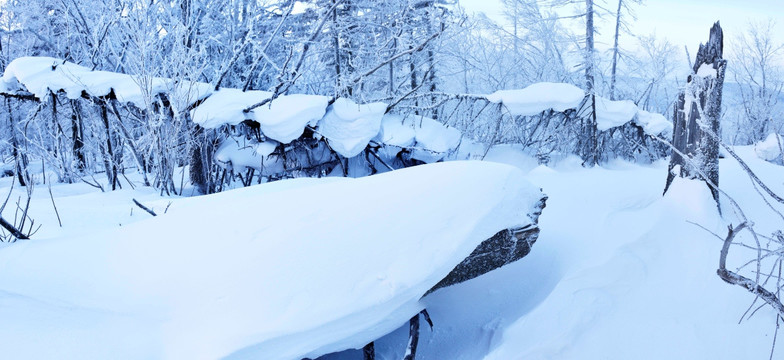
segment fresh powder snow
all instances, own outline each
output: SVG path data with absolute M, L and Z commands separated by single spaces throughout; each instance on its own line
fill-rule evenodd
M 0 318 L 0 342 L 5 356 L 12 358 L 224 358 L 298 359 L 361 346 L 394 330 L 425 306 L 419 299 L 480 243 L 501 230 L 529 225 L 528 214 L 542 193 L 526 181 L 521 170 L 505 165 L 474 161 L 425 165 L 358 179 L 335 178 L 287 180 L 200 197 L 174 200 L 166 212 L 154 218 L 137 210 L 146 220 L 115 227 L 73 229 L 67 236 L 50 235 L 4 247 L 0 250 Z M 73 201 L 59 203 L 61 212 L 79 211 L 68 207 Z

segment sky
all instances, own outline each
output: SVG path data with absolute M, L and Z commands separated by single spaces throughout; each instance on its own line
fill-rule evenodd
M 784 0 L 644 0 L 643 4 L 632 4 L 638 18 L 629 25 L 632 34 L 649 35 L 655 33 L 657 37 L 666 38 L 680 49 L 687 45 L 693 58 L 696 53 L 698 46 L 701 42 L 706 42 L 711 25 L 717 20 L 721 22 L 725 37 L 725 48 L 732 49 L 732 41 L 739 34 L 744 32 L 749 21 L 766 21 L 770 19 L 776 22 L 775 41 L 780 44 L 784 42 Z M 498 22 L 504 22 L 500 0 L 459 0 L 461 5 L 469 11 L 482 12 Z M 613 16 L 606 16 L 600 24 L 601 37 L 597 40 L 609 48 L 613 30 Z M 609 10 L 617 8 L 617 0 L 594 0 Z M 621 46 L 627 48 L 636 46 L 636 41 L 628 36 L 621 36 Z

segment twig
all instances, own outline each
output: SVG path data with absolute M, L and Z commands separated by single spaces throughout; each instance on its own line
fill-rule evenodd
M 745 229 L 754 232 L 748 228 L 748 223 L 744 222 L 734 228 L 730 227 L 720 254 L 719 267 L 717 271 L 718 276 L 727 283 L 740 286 L 747 289 L 751 293 L 756 295 L 777 311 L 779 316 L 784 316 L 784 306 L 776 295 L 764 288 L 755 281 L 733 272 L 726 269 L 726 260 L 730 246 L 737 233 Z
M 132 199 L 135 204 L 143 210 L 152 215 L 153 216 L 157 216 L 157 214 L 152 210 L 148 208 L 139 202 L 134 198 L 135 199 Z
M 54 200 L 51 188 L 51 183 L 49 183 L 48 189 L 53 206 L 55 212 L 58 220 L 59 226 L 62 227 L 62 224 L 60 216 Z

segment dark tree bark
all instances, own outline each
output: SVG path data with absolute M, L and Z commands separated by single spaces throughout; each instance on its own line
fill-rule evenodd
M 12 224 L 7 221 L 2 217 L 0 215 L 0 226 L 1 226 L 8 231 L 11 235 L 20 240 L 29 240 L 29 236 L 18 229 Z
M 594 19 L 593 0 L 585 0 L 586 6 L 586 27 L 585 42 L 584 61 L 586 88 L 586 99 L 585 106 L 590 106 L 589 116 L 582 117 L 582 138 L 580 142 L 580 155 L 583 161 L 582 165 L 588 167 L 592 167 L 597 164 L 598 158 L 598 135 L 595 104 L 594 73 L 594 32 L 595 34 Z
M 115 151 L 114 146 L 113 148 L 112 134 L 109 122 L 107 107 L 105 102 L 99 102 L 101 118 L 102 119 L 106 134 L 106 153 L 104 157 L 104 163 L 106 170 L 108 180 L 112 187 L 112 190 L 116 190 L 117 184 L 117 165 Z
M 363 359 L 366 360 L 375 360 L 375 351 L 374 342 L 369 343 L 363 347 Z
M 621 12 L 622 8 L 623 0 L 619 0 L 616 15 L 616 20 L 614 38 L 613 54 L 612 58 L 611 75 L 610 96 L 610 100 L 615 100 L 616 77 L 617 71 L 617 63 L 619 51 L 619 37 L 621 21 Z
M 676 176 L 692 179 L 704 180 L 710 188 L 714 199 L 718 203 L 718 191 L 714 186 L 719 186 L 719 164 L 720 118 L 723 84 L 727 62 L 723 57 L 723 32 L 718 21 L 711 28 L 708 43 L 700 45 L 693 68 L 693 73 L 688 77 L 686 89 L 679 94 L 673 116 L 674 131 L 672 145 L 679 151 L 672 154 L 664 192 L 665 194 Z
M 71 108 L 71 119 L 72 143 L 73 141 L 72 151 L 77 162 L 76 166 L 78 171 L 84 170 L 86 163 L 85 161 L 83 135 L 83 122 L 81 116 L 79 104 L 77 100 L 70 100 Z
M 419 312 L 415 316 L 410 319 L 409 324 L 409 340 L 406 352 L 404 356 L 404 360 L 414 360 L 416 356 L 417 346 L 418 348 L 419 333 L 420 323 L 419 316 Z
M 204 144 L 202 140 L 204 137 L 204 129 L 198 125 L 194 125 L 192 133 L 192 137 L 194 141 L 194 145 L 191 149 L 190 158 L 190 172 L 189 172 L 191 183 L 196 186 L 200 193 L 205 194 L 209 194 L 208 178 L 206 170 L 207 166 L 203 160 L 205 158 L 202 144 Z
M 426 293 L 426 295 L 438 289 L 463 282 L 477 277 L 490 271 L 518 260 L 530 253 L 532 246 L 537 239 L 540 231 L 538 227 L 538 219 L 546 203 L 547 197 L 543 196 L 538 203 L 534 212 L 528 215 L 531 220 L 532 224 L 520 229 L 502 230 L 489 239 L 483 242 L 465 259 L 452 270 L 449 274 Z
M 5 101 L 8 113 L 8 118 L 10 130 L 10 138 L 12 154 L 15 160 L 15 170 L 18 182 L 22 186 L 26 186 L 27 170 L 28 160 L 26 154 L 21 151 L 19 141 L 16 134 L 16 126 L 10 101 L 6 96 Z

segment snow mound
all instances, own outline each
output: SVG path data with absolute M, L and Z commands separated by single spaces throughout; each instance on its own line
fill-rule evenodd
M 376 141 L 394 147 L 410 149 L 412 158 L 428 163 L 436 162 L 443 159 L 451 152 L 455 151 L 461 143 L 462 134 L 459 130 L 445 125 L 439 121 L 421 116 L 385 115 L 382 121 L 381 129 L 376 137 Z
M 484 96 L 492 103 L 503 103 L 513 116 L 532 116 L 551 109 L 559 112 L 577 108 L 585 97 L 585 92 L 581 89 L 570 84 L 541 82 L 543 83 L 535 83 L 522 89 L 510 90 L 499 90 L 492 94 Z
M 544 83 L 535 83 L 522 89 L 512 90 L 501 90 L 484 97 L 490 102 L 503 104 L 512 116 L 533 116 L 549 110 L 561 112 L 572 109 L 578 109 L 586 96 L 583 90 L 571 84 L 542 82 Z M 644 129 L 647 134 L 657 135 L 671 129 L 672 125 L 660 114 L 651 113 L 640 109 L 631 100 L 624 100 L 616 101 L 597 96 L 595 96 L 597 129 L 603 131 L 623 125 L 633 120 Z
M 663 115 L 642 110 L 638 110 L 634 121 L 637 125 L 641 126 L 646 133 L 656 135 L 661 134 L 666 136 L 671 135 L 673 127 L 672 123 L 667 120 Z
M 623 125 L 633 119 L 638 112 L 638 108 L 632 101 L 628 100 L 614 101 L 596 95 L 595 100 L 595 108 L 597 125 L 597 129 L 601 131 L 605 131 L 609 129 Z
M 317 131 L 329 140 L 329 145 L 338 153 L 347 158 L 353 157 L 359 154 L 378 133 L 381 126 L 382 118 L 387 109 L 387 104 L 379 102 L 362 105 L 357 104 L 349 99 L 339 98 L 333 104 L 325 116 L 319 121 Z
M 207 196 L 177 200 L 164 215 L 105 232 L 18 243 L 0 251 L 0 313 L 3 319 L 0 341 L 4 354 L 14 358 L 46 358 L 58 353 L 77 358 L 218 358 L 299 359 L 362 346 L 400 326 L 423 308 L 419 299 L 482 242 L 500 230 L 529 225 L 528 214 L 541 196 L 540 190 L 524 180 L 522 172 L 510 166 L 479 162 L 448 162 L 410 168 L 364 178 L 296 179 L 249 187 Z
M 249 168 L 260 169 L 266 158 L 275 150 L 279 143 L 273 141 L 241 143 L 232 137 L 222 142 L 216 151 L 214 156 L 216 161 L 225 167 L 240 170 L 244 168 Z
M 225 125 L 236 125 L 246 120 L 252 120 L 259 123 L 261 132 L 266 136 L 280 142 L 287 143 L 299 137 L 307 125 L 313 125 L 324 115 L 328 100 L 326 96 L 296 94 L 280 96 L 267 104 L 245 113 L 245 109 L 272 96 L 272 92 L 262 91 L 243 91 L 239 89 L 223 88 L 213 94 L 193 110 L 191 115 L 194 122 L 206 128 L 215 128 Z
M 754 145 L 754 151 L 759 158 L 768 161 L 774 162 L 778 160 L 780 161 L 782 157 L 782 148 L 784 148 L 784 138 L 779 135 L 771 133 L 766 138 L 766 139 Z

